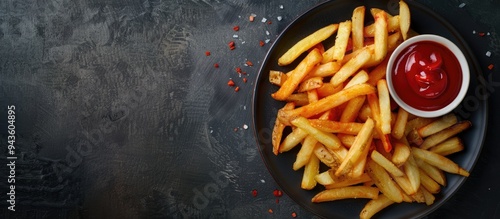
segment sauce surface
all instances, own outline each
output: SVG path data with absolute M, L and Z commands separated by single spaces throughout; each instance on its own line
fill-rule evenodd
M 425 41 L 412 44 L 399 54 L 392 69 L 392 77 L 394 89 L 400 98 L 409 105 L 417 109 L 427 111 L 436 110 L 444 107 L 453 101 L 459 93 L 462 81 L 462 72 L 458 60 L 452 52 L 447 48 L 437 43 L 429 41 Z

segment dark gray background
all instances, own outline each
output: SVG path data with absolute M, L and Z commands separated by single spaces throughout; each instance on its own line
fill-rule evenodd
M 284 195 L 277 204 L 272 192 L 277 187 L 260 157 L 251 126 L 252 91 L 260 65 L 272 42 L 287 25 L 304 12 L 322 1 L 182 0 L 158 1 L 102 0 L 73 1 L 65 0 L 20 1 L 9 0 L 0 2 L 0 125 L 1 146 L 0 185 L 0 218 L 181 218 L 185 216 L 200 218 L 290 218 L 293 211 L 301 218 L 315 217 Z M 499 136 L 494 134 L 499 127 L 500 119 L 494 110 L 500 106 L 499 94 L 496 90 L 489 99 L 489 127 L 483 151 L 469 179 L 453 198 L 429 217 L 500 218 L 500 177 L 497 171 L 500 166 Z M 496 1 L 420 1 L 452 23 L 469 43 L 483 69 L 486 78 L 500 83 L 499 67 L 500 42 L 497 30 L 500 26 L 500 4 Z M 16 213 L 7 210 L 7 150 L 6 108 L 10 105 L 16 106 Z M 241 89 L 237 93 L 226 84 L 231 77 Z M 234 40 L 237 48 L 231 52 L 226 44 Z M 235 67 L 241 67 L 246 74 L 241 76 L 236 73 Z M 259 40 L 270 40 L 270 44 L 260 47 Z M 247 20 L 251 14 L 258 15 L 253 23 Z M 491 33 L 483 38 L 473 31 Z M 253 188 L 259 192 L 256 198 L 251 195 Z M 496 65 L 492 71 L 485 68 L 492 63 Z M 255 66 L 244 66 L 248 59 Z M 231 28 L 240 25 L 240 31 L 236 32 Z M 265 17 L 272 24 L 260 22 Z M 491 58 L 484 54 L 491 50 Z M 219 62 L 218 70 L 212 66 Z

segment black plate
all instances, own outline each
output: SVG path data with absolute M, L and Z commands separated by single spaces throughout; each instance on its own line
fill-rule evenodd
M 254 91 L 253 106 L 254 131 L 257 139 L 262 158 L 271 174 L 287 195 L 300 205 L 321 217 L 330 218 L 357 218 L 367 200 L 346 200 L 324 203 L 311 203 L 311 198 L 322 189 L 317 186 L 316 190 L 308 191 L 300 189 L 300 184 L 303 170 L 293 171 L 292 166 L 298 149 L 276 156 L 272 153 L 271 132 L 277 112 L 284 104 L 271 98 L 270 94 L 276 91 L 277 87 L 268 82 L 269 70 L 281 70 L 286 72 L 292 67 L 281 67 L 277 65 L 278 58 L 293 44 L 314 31 L 331 23 L 337 23 L 351 18 L 353 8 L 364 4 L 368 9 L 373 7 L 382 8 L 393 14 L 398 14 L 398 1 L 339 0 L 322 3 L 306 12 L 287 27 L 278 38 L 271 48 L 262 65 Z M 471 171 L 480 153 L 485 136 L 487 120 L 487 102 L 478 97 L 474 96 L 480 84 L 477 79 L 481 72 L 476 59 L 464 40 L 448 22 L 434 12 L 419 4 L 412 1 L 408 1 L 411 10 L 412 28 L 420 33 L 430 33 L 440 35 L 449 39 L 458 45 L 464 52 L 469 64 L 471 72 L 471 81 L 468 94 L 457 112 L 459 116 L 472 122 L 473 127 L 460 135 L 467 149 L 449 157 L 467 170 Z M 464 182 L 466 178 L 450 174 L 447 174 L 448 183 L 436 197 L 435 203 L 431 206 L 415 203 L 403 203 L 390 206 L 375 216 L 378 218 L 414 218 L 423 217 L 438 208 L 452 196 Z M 325 47 L 331 46 L 332 39 L 325 41 Z M 297 63 L 293 63 L 289 66 L 296 66 Z

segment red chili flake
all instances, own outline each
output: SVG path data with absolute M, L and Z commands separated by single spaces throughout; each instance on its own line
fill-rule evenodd
M 493 66 L 495 65 L 491 64 L 489 66 L 488 64 L 488 69 L 491 70 L 495 67 Z
M 276 199 L 276 204 L 279 204 L 279 199 Z
M 205 54 L 206 56 L 210 56 L 211 55 L 210 51 L 206 51 Z
M 246 83 L 247 83 L 247 78 L 243 78 L 243 82 Z
M 276 189 L 273 191 L 273 195 L 276 197 L 281 197 L 283 194 L 284 193 L 280 190 Z
M 480 32 L 478 35 L 482 37 L 486 35 L 484 32 Z
M 298 217 L 297 216 L 296 212 L 292 212 L 291 216 L 294 218 Z
M 235 86 L 235 84 L 233 80 L 231 79 L 230 79 L 227 84 L 229 85 L 227 86 L 233 87 L 231 86 Z
M 239 26 L 234 26 L 233 29 L 235 31 L 239 31 L 240 26 L 239 28 Z
M 251 61 L 247 60 L 246 63 L 248 66 L 253 66 L 253 63 Z
M 271 215 L 273 212 L 273 211 L 270 207 L 270 209 L 268 209 L 268 211 Z
M 214 66 L 215 68 L 219 68 L 219 64 L 217 63 L 215 63 Z
M 228 45 L 230 49 L 230 50 L 234 50 L 235 49 L 235 45 L 234 41 L 230 41 L 228 44 Z
M 253 197 L 256 197 L 258 193 L 256 189 L 253 189 L 251 192 Z
M 267 24 L 270 24 L 268 25 L 272 24 L 272 21 L 268 21 Z
M 238 85 L 237 88 L 236 86 L 234 90 L 236 91 L 234 92 L 238 92 L 240 89 L 240 88 Z
M 252 15 L 249 16 L 249 21 L 252 22 L 254 21 L 255 17 Z
M 238 128 L 234 128 L 233 131 L 236 132 L 238 131 Z
M 241 73 L 240 74 L 242 73 L 242 69 L 240 67 L 236 67 L 236 69 L 235 69 L 237 73 Z
M 265 42 L 261 40 L 260 39 L 259 44 L 262 48 L 265 44 Z

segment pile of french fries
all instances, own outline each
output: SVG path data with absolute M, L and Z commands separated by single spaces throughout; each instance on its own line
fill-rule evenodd
M 457 135 L 471 126 L 470 121 L 460 120 L 453 113 L 437 118 L 423 118 L 412 115 L 392 102 L 385 78 L 388 58 L 393 50 L 403 41 L 416 33 L 410 29 L 410 9 L 404 1 L 399 2 L 399 15 L 391 15 L 382 9 L 370 8 L 369 13 L 373 18 L 373 22 L 365 22 L 365 6 L 359 6 L 353 10 L 352 18 L 343 22 L 328 25 L 312 33 L 295 44 L 278 59 L 278 65 L 294 68 L 288 72 L 271 70 L 269 80 L 280 88 L 270 96 L 277 100 L 287 102 L 278 112 L 272 135 L 273 152 L 277 155 L 300 146 L 292 169 L 297 170 L 304 168 L 301 189 L 310 190 L 321 184 L 325 189 L 312 198 L 312 202 L 322 202 L 353 198 L 361 198 L 370 199 L 360 213 L 360 218 L 370 218 L 386 207 L 395 203 L 410 202 L 433 204 L 435 198 L 434 194 L 439 193 L 441 186 L 446 186 L 445 172 L 468 176 L 467 171 L 445 156 L 464 150 L 463 143 Z M 335 35 L 334 45 L 325 49 L 323 41 Z M 300 56 L 304 57 L 295 67 L 291 66 Z M 289 134 L 284 136 L 286 127 L 291 127 Z

